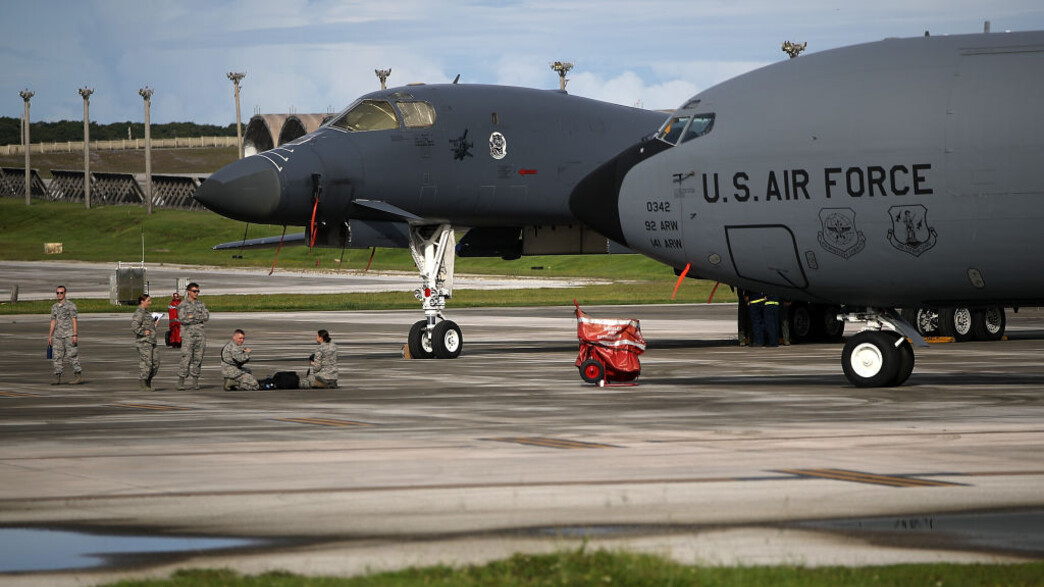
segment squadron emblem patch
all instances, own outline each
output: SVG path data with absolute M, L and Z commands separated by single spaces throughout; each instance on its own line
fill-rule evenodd
M 934 247 L 937 240 L 936 230 L 928 225 L 926 207 L 922 205 L 908 205 L 906 206 L 896 206 L 889 208 L 892 227 L 888 232 L 887 238 L 892 245 L 899 250 L 915 256 L 919 256 L 926 251 Z
M 819 213 L 822 229 L 818 234 L 818 241 L 825 250 L 841 257 L 847 259 L 865 249 L 866 240 L 863 232 L 858 230 L 855 223 L 855 211 L 848 208 L 824 208 Z
M 497 160 L 503 159 L 506 155 L 506 139 L 502 133 L 495 131 L 489 136 L 489 145 L 491 157 Z
M 474 157 L 470 150 L 473 146 L 472 142 L 467 141 L 468 130 L 466 128 L 463 135 L 456 139 L 450 139 L 451 149 L 454 155 L 454 159 L 463 161 L 467 157 Z

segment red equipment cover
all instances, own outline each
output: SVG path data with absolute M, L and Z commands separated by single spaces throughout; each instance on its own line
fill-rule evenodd
M 575 364 L 578 368 L 588 358 L 599 359 L 605 366 L 605 378 L 611 381 L 628 381 L 637 378 L 640 372 L 640 362 L 638 356 L 646 350 L 646 343 L 641 333 L 639 321 L 635 319 L 597 319 L 589 317 L 576 303 L 577 335 L 581 342 L 578 357 Z

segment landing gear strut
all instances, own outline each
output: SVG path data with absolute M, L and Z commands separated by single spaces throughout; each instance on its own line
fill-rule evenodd
M 460 328 L 452 321 L 446 320 L 443 315 L 447 299 L 451 298 L 453 285 L 455 235 L 451 225 L 444 224 L 436 226 L 410 226 L 410 251 L 423 283 L 414 293 L 418 300 L 422 302 L 425 318 L 413 324 L 408 335 L 408 348 L 413 358 L 424 359 L 432 358 L 447 359 L 457 358 L 462 350 L 463 340 Z
M 864 312 L 845 314 L 844 321 L 866 323 L 866 329 L 851 337 L 845 344 L 842 356 L 842 368 L 848 380 L 857 387 L 888 387 L 902 385 L 909 377 L 914 367 L 915 359 L 911 341 L 918 346 L 928 346 L 917 330 L 892 310 L 870 308 Z

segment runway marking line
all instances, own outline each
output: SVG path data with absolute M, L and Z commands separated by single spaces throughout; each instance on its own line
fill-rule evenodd
M 0 391 L 0 396 L 7 397 L 15 398 L 20 397 L 40 397 L 36 394 L 17 392 L 5 391 Z
M 778 469 L 777 472 L 808 478 L 819 478 L 896 487 L 941 487 L 964 486 L 965 484 L 928 480 L 902 476 L 888 475 L 882 475 L 865 472 L 841 469 Z
M 125 408 L 146 410 L 167 411 L 183 411 L 196 409 L 190 407 L 165 405 L 159 404 L 128 403 L 119 403 L 115 404 L 108 404 L 109 407 Z
M 620 448 L 620 447 L 607 444 L 586 442 L 542 437 L 502 437 L 485 439 L 491 441 L 512 443 L 549 448 L 564 449 L 590 449 L 613 448 Z
M 328 418 L 281 418 L 276 421 L 305 424 L 334 427 L 368 427 L 373 426 L 373 424 L 365 422 Z

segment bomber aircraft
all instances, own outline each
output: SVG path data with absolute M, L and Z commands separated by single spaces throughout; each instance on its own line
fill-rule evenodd
M 1003 328 L 1004 308 L 1044 304 L 1044 31 L 891 39 L 809 54 L 752 71 L 697 94 L 676 111 L 653 138 L 634 144 L 580 182 L 569 199 L 573 214 L 606 237 L 684 272 L 788 299 L 836 307 L 835 316 L 867 324 L 864 330 L 846 341 L 841 367 L 851 384 L 868 387 L 902 385 L 914 369 L 913 345 L 926 346 L 925 340 L 897 308 L 949 308 L 944 317 L 960 316 L 988 337 Z
M 408 86 L 365 94 L 316 131 L 274 149 L 246 157 L 215 172 L 194 195 L 205 207 L 225 216 L 250 223 L 307 226 L 307 232 L 291 240 L 329 248 L 409 247 L 422 281 L 415 293 L 426 315 L 409 331 L 408 348 L 413 358 L 455 358 L 461 353 L 463 338 L 459 327 L 443 314 L 453 286 L 454 255 L 516 258 L 524 254 L 607 253 L 610 245 L 604 236 L 582 226 L 569 210 L 569 195 L 579 180 L 626 147 L 656 132 L 668 114 L 626 107 L 569 95 L 563 91 L 458 83 Z M 245 245 L 272 245 L 277 239 L 254 239 Z M 455 243 L 455 229 L 468 228 L 460 243 Z

